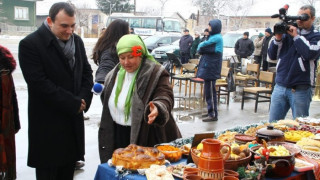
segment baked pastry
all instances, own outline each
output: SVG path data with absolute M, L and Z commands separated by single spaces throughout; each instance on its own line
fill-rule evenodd
M 168 172 L 170 171 L 167 171 L 165 166 L 153 165 L 151 165 L 150 168 L 145 171 L 147 179 L 148 180 L 174 180 L 174 179 L 171 173 Z
M 299 147 L 305 150 L 313 151 L 318 152 L 320 152 L 320 142 L 316 140 L 309 138 L 302 138 L 301 140 L 296 143 Z
M 128 147 L 116 149 L 113 153 L 112 158 L 112 164 L 115 166 L 123 166 L 123 168 L 132 170 L 143 169 L 149 168 L 152 164 L 161 165 L 165 164 L 165 158 L 164 154 L 160 152 L 157 148 L 151 147 L 146 147 L 138 146 L 134 144 L 130 144 Z

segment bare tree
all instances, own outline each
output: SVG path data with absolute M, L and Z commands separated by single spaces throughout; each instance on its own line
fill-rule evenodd
M 302 2 L 305 4 L 306 4 L 310 5 L 315 6 L 315 3 L 318 1 L 320 1 L 320 0 L 303 0 Z
M 235 22 L 233 23 L 234 25 L 233 29 L 238 29 L 242 27 L 242 24 L 246 17 L 249 11 L 253 4 L 252 5 L 253 1 L 251 0 L 243 0 L 241 1 L 231 1 L 228 3 L 229 11 L 229 16 L 231 16 L 235 17 L 234 20 Z
M 221 12 L 228 5 L 231 0 L 192 0 L 193 4 L 201 9 L 201 12 L 199 12 L 203 15 L 207 15 L 208 16 L 220 18 Z
M 143 12 L 147 15 L 152 16 L 157 16 L 161 15 L 161 10 L 158 9 L 153 6 L 146 6 L 142 8 L 139 8 L 140 13 L 141 12 Z
M 163 16 L 163 12 L 165 4 L 170 0 L 159 0 L 161 4 L 161 16 Z

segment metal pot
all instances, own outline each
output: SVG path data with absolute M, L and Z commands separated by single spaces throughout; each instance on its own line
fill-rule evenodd
M 267 142 L 272 141 L 276 141 L 280 142 L 285 141 L 284 133 L 280 130 L 274 129 L 275 128 L 271 125 L 268 125 L 267 128 L 263 128 L 259 129 L 256 133 L 256 138 L 257 142 L 261 144 L 263 139 Z

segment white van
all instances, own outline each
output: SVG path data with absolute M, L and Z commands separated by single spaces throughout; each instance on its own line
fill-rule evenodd
M 260 32 L 264 34 L 265 29 L 261 28 L 257 29 L 250 29 L 244 30 L 230 31 L 224 34 L 223 37 L 223 59 L 226 59 L 231 58 L 231 57 L 236 55 L 234 51 L 235 43 L 236 45 L 237 40 L 243 37 L 243 33 L 245 32 L 249 32 L 249 38 L 253 41 L 258 36 Z

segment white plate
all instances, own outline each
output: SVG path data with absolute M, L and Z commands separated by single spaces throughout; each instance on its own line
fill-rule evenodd
M 306 165 L 302 167 L 298 167 L 296 166 L 295 165 L 294 170 L 300 172 L 308 171 L 313 169 L 314 165 L 310 163 L 296 158 L 296 160 L 295 158 L 296 163 L 300 163 Z

